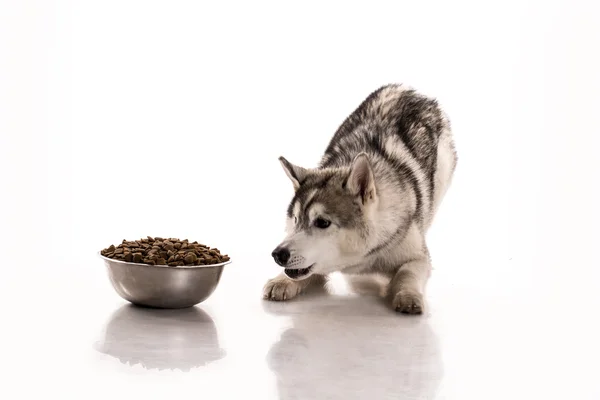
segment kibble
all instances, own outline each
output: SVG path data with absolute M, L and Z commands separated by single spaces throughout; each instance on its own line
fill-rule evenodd
M 108 258 L 123 261 L 151 265 L 159 265 L 172 267 L 198 265 L 210 265 L 222 263 L 230 260 L 229 255 L 222 255 L 219 250 L 199 243 L 195 241 L 191 243 L 187 239 L 181 240 L 174 238 L 165 239 L 158 237 L 153 238 L 149 236 L 146 238 L 134 241 L 123 240 L 118 246 L 112 245 L 100 251 L 101 255 Z

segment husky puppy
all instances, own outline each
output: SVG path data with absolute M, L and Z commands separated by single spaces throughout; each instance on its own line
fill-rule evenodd
M 436 101 L 404 85 L 385 85 L 369 95 L 338 129 L 331 140 L 318 168 L 304 168 L 291 163 L 283 157 L 279 159 L 296 192 L 287 209 L 287 237 L 271 252 L 275 262 L 285 269 L 264 286 L 264 298 L 277 301 L 290 300 L 312 285 L 325 284 L 327 274 L 338 271 L 347 274 L 379 273 L 389 277 L 388 295 L 394 309 L 406 314 L 422 314 L 424 307 L 424 290 L 430 274 L 431 264 L 425 237 L 437 210 L 451 182 L 457 161 L 449 120 Z

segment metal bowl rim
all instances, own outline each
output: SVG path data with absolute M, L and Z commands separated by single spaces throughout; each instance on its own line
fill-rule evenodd
M 139 263 L 128 262 L 109 258 L 102 255 L 98 251 L 98 256 L 104 260 L 109 262 L 113 262 L 121 264 L 130 265 L 137 265 L 150 268 L 157 268 L 174 269 L 172 270 L 181 269 L 196 269 L 217 267 L 221 267 L 231 263 L 231 260 L 221 263 L 217 264 L 203 265 L 190 265 L 178 266 L 158 265 L 154 265 Z

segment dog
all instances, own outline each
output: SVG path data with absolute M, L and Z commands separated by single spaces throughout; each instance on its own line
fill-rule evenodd
M 338 271 L 344 274 L 361 274 L 376 273 L 390 278 L 387 293 L 394 310 L 407 314 L 422 314 L 425 306 L 424 292 L 431 272 L 431 261 L 425 238 L 441 202 L 451 183 L 458 160 L 449 119 L 436 100 L 402 84 L 389 84 L 371 93 L 341 125 L 332 137 L 318 167 L 308 168 L 294 165 L 282 156 L 279 160 L 294 189 L 294 195 L 287 209 L 286 237 L 272 252 L 272 257 L 283 270 L 278 276 L 268 281 L 263 290 L 263 297 L 268 300 L 283 301 L 292 299 L 311 286 L 325 284 L 327 275 Z

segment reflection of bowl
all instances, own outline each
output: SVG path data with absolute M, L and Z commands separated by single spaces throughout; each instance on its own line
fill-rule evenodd
M 112 286 L 119 295 L 126 300 L 138 305 L 159 308 L 183 308 L 193 306 L 207 299 L 215 290 L 219 282 L 224 265 L 229 264 L 230 261 L 223 263 L 211 265 L 170 267 L 166 266 L 155 266 L 121 261 L 99 256 L 104 260 Z
M 188 371 L 192 368 L 202 366 L 220 359 L 224 357 L 225 352 L 219 345 L 217 330 L 213 321 L 209 315 L 197 308 L 189 308 L 178 310 L 165 310 L 141 308 L 130 305 L 125 305 L 114 312 L 106 325 L 103 339 L 95 345 L 97 351 L 117 358 L 123 363 L 133 365 L 139 364 L 148 369 L 173 369 L 178 368 L 184 371 Z

